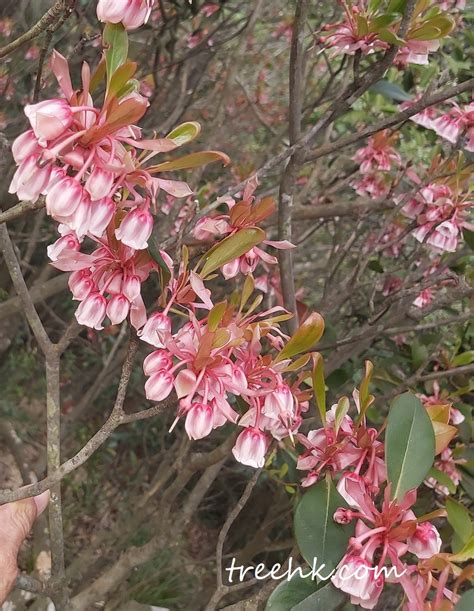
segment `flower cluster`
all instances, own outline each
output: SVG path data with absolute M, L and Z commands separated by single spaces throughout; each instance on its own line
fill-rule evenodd
M 179 418 L 185 418 L 185 428 L 190 439 L 200 439 L 210 434 L 212 430 L 229 422 L 243 427 L 233 450 L 234 457 L 243 464 L 255 467 L 263 467 L 271 438 L 279 440 L 295 434 L 302 421 L 301 415 L 307 408 L 311 392 L 301 388 L 302 376 L 291 382 L 286 372 L 295 370 L 290 358 L 285 358 L 285 341 L 289 338 L 280 330 L 279 322 L 289 317 L 281 307 L 253 315 L 255 300 L 245 312 L 246 298 L 242 299 L 238 307 L 225 301 L 213 306 L 202 282 L 193 271 L 186 280 L 185 274 L 171 284 L 171 298 L 164 311 L 152 314 L 139 334 L 141 339 L 157 348 L 144 361 L 144 373 L 148 377 L 145 388 L 147 398 L 153 401 L 162 401 L 174 390 L 180 403 L 174 427 Z M 187 307 L 188 322 L 173 333 L 171 320 L 167 314 L 172 304 L 182 303 L 185 295 L 192 302 Z M 312 315 L 305 326 L 323 325 L 319 315 Z M 200 318 L 194 313 L 197 306 L 211 309 L 206 316 Z M 271 349 L 279 351 L 274 358 L 270 354 Z M 196 303 L 196 295 L 202 299 L 202 304 Z
M 414 12 L 405 38 L 401 39 L 397 35 L 402 19 L 402 15 L 392 3 L 389 9 L 383 2 L 373 3 L 363 0 L 339 0 L 343 8 L 344 20 L 331 24 L 324 25 L 324 30 L 331 32 L 320 38 L 321 44 L 333 49 L 335 54 L 339 53 L 368 55 L 381 50 L 387 50 L 392 44 L 400 47 L 395 60 L 396 66 L 405 67 L 408 63 L 424 65 L 428 63 L 428 55 L 439 48 L 441 39 L 451 32 L 455 24 L 452 18 L 435 6 L 428 6 L 428 2 Z

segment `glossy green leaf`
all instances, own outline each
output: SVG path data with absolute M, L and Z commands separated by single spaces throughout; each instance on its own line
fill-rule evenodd
M 472 611 L 474 608 L 474 587 L 463 594 L 458 602 L 455 606 L 455 611 Z
M 322 356 L 319 352 L 314 355 L 315 361 L 312 376 L 312 382 L 314 395 L 323 425 L 326 423 L 326 391 L 324 375 L 324 361 Z
M 334 569 L 343 556 L 347 548 L 349 538 L 353 535 L 354 527 L 352 523 L 348 525 L 341 525 L 336 523 L 333 518 L 335 511 L 340 507 L 347 507 L 346 503 L 336 489 L 330 477 L 327 477 L 313 486 L 304 494 L 295 511 L 294 523 L 296 540 L 301 553 L 310 566 L 317 561 L 317 566 L 321 568 L 321 573 L 327 570 L 326 574 Z M 323 570 L 322 564 L 326 565 Z
M 454 562 L 460 562 L 460 563 L 469 561 L 474 559 L 474 536 L 471 536 L 470 538 L 464 546 L 461 551 L 457 552 L 457 553 L 450 556 L 450 560 Z
M 452 361 L 452 365 L 455 367 L 466 365 L 471 363 L 474 362 L 474 350 L 469 350 L 455 356 Z
M 201 130 L 201 125 L 197 122 L 185 122 L 172 130 L 166 137 L 176 142 L 177 146 L 181 146 L 190 142 L 196 138 L 199 134 Z
M 378 37 L 385 42 L 391 45 L 399 46 L 403 46 L 405 43 L 405 41 L 399 37 L 389 29 L 381 29 L 378 33 Z
M 330 582 L 325 585 L 293 607 L 292 607 L 291 611 L 314 611 L 318 610 L 331 611 L 336 611 L 346 599 L 346 595 L 340 590 L 334 587 L 332 583 Z
M 371 86 L 369 90 L 374 93 L 377 93 L 381 95 L 390 100 L 393 100 L 399 102 L 403 102 L 412 99 L 412 96 L 406 92 L 398 85 L 387 80 L 382 79 L 372 86 Z
M 311 314 L 297 330 L 277 356 L 274 362 L 277 362 L 289 358 L 306 351 L 310 350 L 321 337 L 324 331 L 324 321 L 320 314 L 315 312 Z
M 225 313 L 227 306 L 227 301 L 224 301 L 217 304 L 209 311 L 208 320 L 208 327 L 210 331 L 215 331 L 220 324 Z
M 269 598 L 265 607 L 265 611 L 292 611 L 295 606 L 309 596 L 314 593 L 318 586 L 315 580 L 295 574 L 289 581 L 283 581 L 278 585 Z M 304 574 L 308 574 L 309 570 L 308 566 L 302 569 Z
M 402 499 L 407 491 L 417 487 L 422 483 L 433 463 L 435 452 L 435 437 L 432 423 L 425 409 L 418 398 L 413 393 L 408 392 L 398 396 L 393 402 L 388 417 L 385 440 L 388 481 L 390 482 L 392 498 Z
M 121 23 L 117 24 L 107 23 L 104 28 L 103 37 L 104 44 L 106 47 L 105 55 L 106 59 L 107 75 L 107 80 L 109 84 L 116 70 L 126 62 L 128 55 L 128 34 L 124 27 Z
M 262 229 L 254 227 L 249 228 L 245 228 L 226 238 L 221 241 L 215 246 L 204 256 L 205 262 L 200 274 L 203 279 L 211 273 L 223 265 L 241 256 L 265 239 L 266 235 Z
M 472 524 L 468 510 L 461 503 L 449 497 L 446 500 L 446 508 L 448 521 L 464 546 L 468 542 L 472 532 Z

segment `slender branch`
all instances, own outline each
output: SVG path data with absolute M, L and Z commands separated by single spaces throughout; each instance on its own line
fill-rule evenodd
M 304 89 L 303 81 L 304 77 L 304 31 L 308 9 L 309 0 L 298 0 L 295 15 L 292 34 L 289 70 L 289 142 L 292 146 L 297 143 L 301 135 L 301 124 Z M 292 242 L 292 222 L 295 182 L 303 157 L 301 151 L 295 151 L 284 170 L 280 181 L 278 215 L 278 239 Z M 283 249 L 278 252 L 281 286 L 284 305 L 287 310 L 294 314 L 293 318 L 288 321 L 288 328 L 292 334 L 296 331 L 298 324 L 295 289 L 292 249 Z
M 0 48 L 0 59 L 8 55 L 17 49 L 38 36 L 47 29 L 60 17 L 63 12 L 72 12 L 75 0 L 57 0 L 55 4 L 43 15 L 35 25 L 19 37 L 4 47 Z

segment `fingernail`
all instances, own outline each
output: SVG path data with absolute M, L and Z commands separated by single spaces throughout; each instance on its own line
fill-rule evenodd
M 48 505 L 50 497 L 50 493 L 48 489 L 46 491 L 37 496 L 33 497 L 33 499 L 35 502 L 37 509 L 37 517 L 42 514 Z

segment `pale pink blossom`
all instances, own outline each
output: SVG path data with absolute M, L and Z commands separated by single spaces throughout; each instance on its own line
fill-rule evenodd
M 106 312 L 108 317 L 112 324 L 119 324 L 123 322 L 126 318 L 130 310 L 130 302 L 125 295 L 119 294 L 115 294 L 108 300 Z
M 81 303 L 76 311 L 75 315 L 78 323 L 98 330 L 103 329 L 102 323 L 106 315 L 107 301 L 99 292 L 95 292 L 89 294 Z
M 62 99 L 53 99 L 40 102 L 36 104 L 26 106 L 24 111 L 29 120 L 34 133 L 38 139 L 39 143 L 43 145 L 48 141 L 53 140 L 61 135 L 69 128 L 73 121 L 73 112 L 67 101 Z
M 210 405 L 201 403 L 192 403 L 187 412 L 185 422 L 185 429 L 190 439 L 194 439 L 195 440 L 204 438 L 212 431 L 214 420 L 213 411 Z
M 15 173 L 9 188 L 9 193 L 16 193 L 19 199 L 35 202 L 47 187 L 51 176 L 51 165 L 38 166 L 38 159 L 36 155 L 30 155 L 23 160 Z
M 414 554 L 421 559 L 427 559 L 440 552 L 441 546 L 441 538 L 436 528 L 430 522 L 422 522 L 424 523 L 417 524 L 415 532 L 408 540 L 408 551 Z
M 165 335 L 170 333 L 171 329 L 171 320 L 167 315 L 160 313 L 153 313 L 148 319 L 146 323 L 138 334 L 142 340 L 158 348 L 162 348 Z
M 173 388 L 174 377 L 168 369 L 160 369 L 151 375 L 145 384 L 145 391 L 147 399 L 154 401 L 161 401 L 169 396 Z
M 240 462 L 245 465 L 251 466 L 255 468 L 260 468 L 264 466 L 266 453 L 269 445 L 269 440 L 267 435 L 259 429 L 253 427 L 249 427 L 242 431 L 237 439 L 232 452 L 235 458 Z
M 138 28 L 147 22 L 153 6 L 154 0 L 99 0 L 97 7 L 97 16 L 99 20 L 103 22 L 118 23 L 122 22 L 126 29 L 133 30 Z
M 127 245 L 137 250 L 147 249 L 148 245 L 148 241 L 153 229 L 153 217 L 147 209 L 137 208 L 127 214 L 120 224 L 119 228 L 115 230 L 115 234 L 118 240 Z

